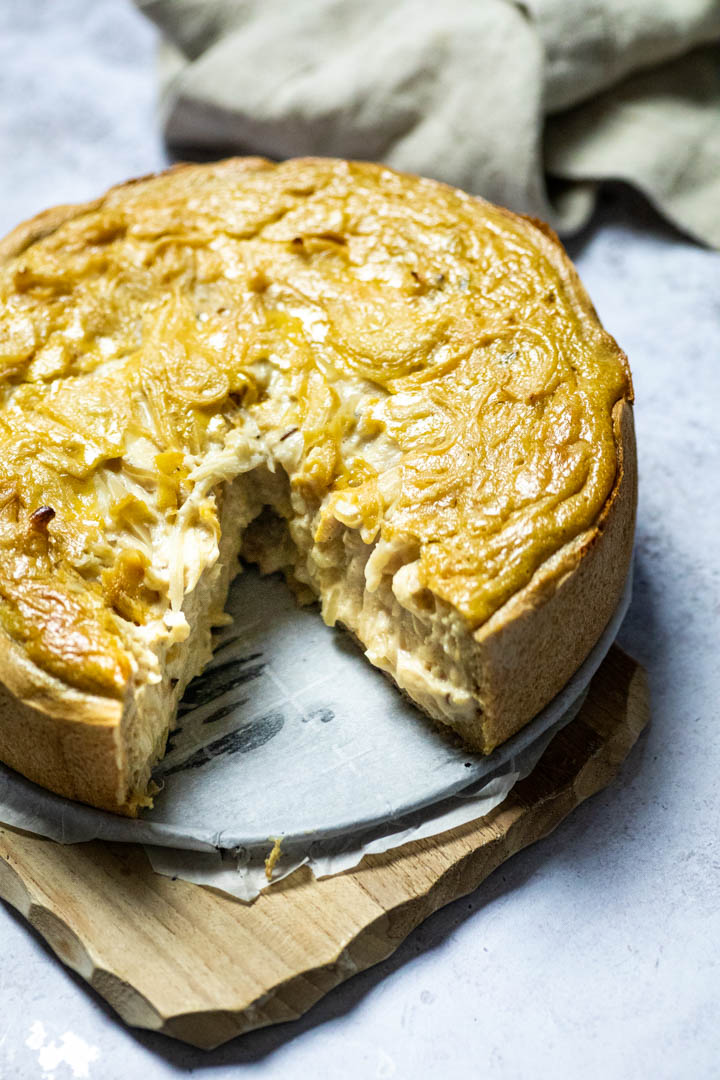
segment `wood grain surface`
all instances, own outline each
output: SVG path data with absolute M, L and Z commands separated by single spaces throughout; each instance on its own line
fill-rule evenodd
M 552 741 L 535 770 L 487 817 L 430 839 L 410 843 L 395 851 L 366 857 L 356 869 L 318 882 L 305 867 L 267 890 L 250 905 L 209 889 L 154 873 L 141 847 L 97 842 L 66 846 L 5 827 L 0 828 L 0 895 L 19 910 L 65 963 L 81 975 L 131 1025 L 152 1029 L 208 1050 L 257 1027 L 297 1018 L 340 982 L 387 957 L 421 921 L 445 904 L 472 891 L 507 858 L 552 831 L 580 802 L 609 784 L 648 720 L 647 691 L 643 669 L 614 646 L 594 679 L 586 702 L 577 718 Z

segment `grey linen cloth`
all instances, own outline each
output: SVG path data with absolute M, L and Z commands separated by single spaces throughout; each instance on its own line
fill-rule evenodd
M 624 180 L 638 187 L 669 220 L 705 243 L 720 247 L 720 0 L 441 0 L 134 0 L 163 32 L 160 59 L 163 121 L 167 141 L 181 154 L 259 153 L 277 159 L 308 153 L 383 161 L 396 168 L 435 177 L 512 208 L 542 217 L 566 234 L 581 227 L 592 213 L 598 185 L 604 179 Z

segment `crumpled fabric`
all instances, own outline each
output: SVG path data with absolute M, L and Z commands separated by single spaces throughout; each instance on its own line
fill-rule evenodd
M 162 120 L 167 141 L 178 154 L 198 157 L 252 152 L 276 159 L 309 154 L 382 161 L 396 168 L 440 179 L 509 207 L 545 219 L 563 233 L 576 231 L 589 221 L 602 180 L 623 180 L 639 188 L 667 219 L 702 242 L 720 248 L 720 0 L 445 0 L 437 5 L 418 0 L 134 0 L 162 31 L 160 62 Z

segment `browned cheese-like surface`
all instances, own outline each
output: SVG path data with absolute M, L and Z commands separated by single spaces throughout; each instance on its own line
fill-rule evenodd
M 121 697 L 130 671 L 123 627 L 141 624 L 158 598 L 147 581 L 143 553 L 126 546 L 119 556 L 104 550 L 108 514 L 116 528 L 176 515 L 189 495 L 191 469 L 251 412 L 259 432 L 300 429 L 305 447 L 292 485 L 328 519 L 340 503 L 353 506 L 365 540 L 400 540 L 417 551 L 424 586 L 459 611 L 472 629 L 481 625 L 527 582 L 546 559 L 596 523 L 615 482 L 617 462 L 611 410 L 631 389 L 624 356 L 603 329 L 555 238 L 526 220 L 432 181 L 401 175 L 378 166 L 315 159 L 273 165 L 253 160 L 183 168 L 118 188 L 45 231 L 42 223 L 9 241 L 0 274 L 0 622 L 35 664 L 83 691 Z M 98 500 L 99 478 L 128 471 L 128 446 L 139 441 L 153 446 L 154 466 L 136 480 L 147 489 L 147 499 Z M 382 435 L 400 451 L 387 474 L 365 460 L 361 447 Z M 258 368 L 270 369 L 275 393 L 258 381 Z M 205 507 L 208 531 L 218 528 L 212 507 Z

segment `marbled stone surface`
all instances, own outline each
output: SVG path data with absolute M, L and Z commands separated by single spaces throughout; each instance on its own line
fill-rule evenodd
M 720 845 L 720 661 L 720 572 L 717 546 L 720 491 L 720 255 L 700 248 L 663 226 L 639 200 L 619 191 L 607 197 L 592 229 L 569 246 L 604 322 L 627 350 L 635 376 L 641 483 L 635 598 L 620 639 L 650 670 L 653 722 L 613 787 L 584 805 L 549 838 L 505 864 L 476 894 L 439 912 L 410 937 L 392 958 L 337 990 L 297 1023 L 252 1034 L 209 1055 L 123 1026 L 82 981 L 64 969 L 10 908 L 0 906 L 0 1078 L 117 1080 L 134 1076 L 150 1080 L 190 1073 L 203 1077 L 427 1077 L 552 1078 L 578 1075 L 586 1079 L 720 1077 Z M 88 198 L 113 182 L 160 167 L 165 159 L 154 115 L 153 32 L 124 0 L 4 0 L 0 7 L 0 232 L 49 204 Z

